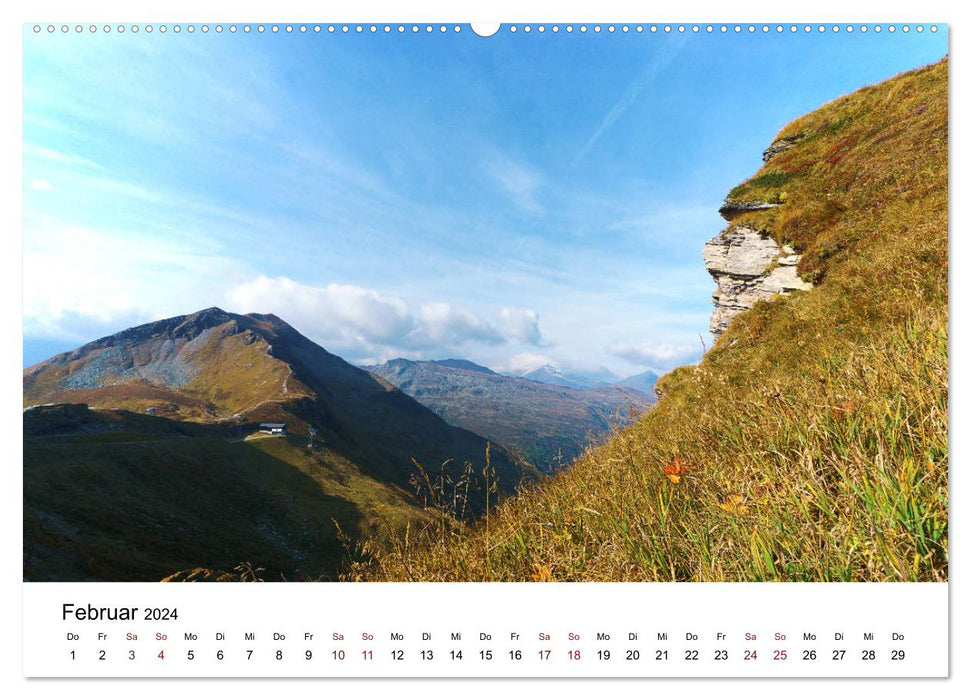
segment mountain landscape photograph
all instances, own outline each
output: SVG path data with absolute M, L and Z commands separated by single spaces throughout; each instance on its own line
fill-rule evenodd
M 424 35 L 394 25 L 360 33 L 310 25 L 280 34 L 247 24 L 214 33 L 24 34 L 23 165 L 23 581 L 246 581 L 946 581 L 948 577 L 948 32 L 804 34 L 773 25 L 745 31 L 658 32 L 644 24 L 603 32 L 565 25 L 505 26 L 488 38 L 456 24 Z

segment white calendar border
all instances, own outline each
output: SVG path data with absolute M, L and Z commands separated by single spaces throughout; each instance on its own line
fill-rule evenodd
M 34 677 L 144 676 L 173 677 L 243 676 L 316 677 L 562 677 L 647 678 L 718 677 L 803 678 L 856 677 L 937 678 L 947 676 L 947 583 L 564 583 L 546 586 L 529 583 L 230 583 L 188 586 L 157 583 L 37 583 L 25 586 L 24 605 L 34 623 L 25 630 L 25 674 Z M 133 620 L 90 620 L 88 611 L 106 607 L 134 611 Z M 177 619 L 146 620 L 146 609 L 177 611 Z M 447 604 L 454 597 L 465 603 L 460 617 Z M 83 619 L 63 608 L 84 610 Z
M 818 0 L 810 5 L 787 6 L 763 0 L 732 3 L 701 2 L 663 6 L 620 0 L 537 2 L 498 0 L 468 4 L 440 0 L 372 1 L 365 5 L 321 7 L 308 1 L 276 0 L 271 3 L 183 0 L 136 4 L 110 0 L 91 0 L 82 4 L 68 0 L 50 0 L 4 8 L 0 49 L 3 53 L 5 152 L 19 157 L 7 160 L 3 173 L 6 249 L 0 259 L 7 325 L 20 316 L 20 191 L 21 23 L 29 21 L 167 21 L 191 19 L 195 21 L 309 20 L 358 21 L 550 21 L 676 21 L 861 22 L 913 20 L 951 22 L 951 41 L 960 41 L 971 24 L 962 24 L 954 3 L 924 0 L 920 3 L 891 0 L 859 6 L 837 0 Z M 374 694 L 430 692 L 475 698 L 516 691 L 570 698 L 608 692 L 613 696 L 678 693 L 759 696 L 815 697 L 819 694 L 878 694 L 883 698 L 910 698 L 923 691 L 946 696 L 956 692 L 956 680 L 970 675 L 960 663 L 952 665 L 951 683 L 916 681 L 822 681 L 807 683 L 768 680 L 710 681 L 598 681 L 570 680 L 467 682 L 459 681 L 327 681 L 325 686 L 309 681 L 185 681 L 154 683 L 135 681 L 26 682 L 21 675 L 18 609 L 22 590 L 21 552 L 22 506 L 21 445 L 14 435 L 15 453 L 8 466 L 16 474 L 5 493 L 3 559 L 5 564 L 2 649 L 4 685 L 36 697 L 61 697 L 78 691 L 102 697 L 168 697 L 174 692 L 223 692 L 244 697 L 264 695 L 269 691 Z M 20 345 L 14 341 L 1 345 L 3 416 L 6 425 L 20 425 Z M 952 536 L 951 597 L 951 660 L 968 658 L 965 604 L 953 591 L 963 580 L 963 559 L 953 554 L 963 540 Z M 967 423 L 966 398 L 970 387 L 961 361 L 952 366 L 952 465 L 962 462 Z M 969 336 L 953 309 L 966 309 L 969 301 L 967 274 L 952 277 L 952 348 L 963 351 Z M 965 182 L 969 153 L 962 131 L 952 129 L 951 191 L 959 192 Z M 952 58 L 952 124 L 957 124 L 954 114 L 967 115 L 967 85 L 960 52 Z M 951 509 L 950 532 L 963 524 L 960 505 L 968 498 L 952 469 L 951 498 L 960 507 Z M 969 262 L 967 238 L 952 234 L 952 271 Z M 952 233 L 960 230 L 967 217 L 967 199 L 955 198 L 950 220 Z

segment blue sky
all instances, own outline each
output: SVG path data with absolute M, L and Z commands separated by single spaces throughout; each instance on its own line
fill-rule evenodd
M 481 39 L 465 28 L 457 33 L 242 34 L 24 34 L 24 366 L 131 325 L 216 305 L 232 311 L 275 313 L 331 351 L 360 364 L 387 359 L 463 357 L 511 372 L 548 362 L 581 372 L 604 366 L 620 376 L 695 360 L 706 342 L 713 284 L 700 261 L 701 246 L 724 226 L 716 210 L 729 189 L 759 169 L 762 151 L 786 122 L 847 92 L 943 57 L 947 33 L 701 34 L 507 32 Z

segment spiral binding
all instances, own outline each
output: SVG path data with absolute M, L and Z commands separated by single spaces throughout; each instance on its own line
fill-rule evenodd
M 879 33 L 939 32 L 938 24 L 834 24 L 830 25 L 792 24 L 702 25 L 694 24 L 510 24 L 499 27 L 499 32 L 513 34 L 634 33 L 755 34 L 842 33 Z M 233 33 L 367 34 L 429 34 L 460 33 L 468 29 L 468 25 L 399 24 L 395 25 L 385 24 L 241 24 L 163 24 L 73 25 L 35 24 L 32 28 L 33 33 L 63 34 L 74 33 L 168 33 Z

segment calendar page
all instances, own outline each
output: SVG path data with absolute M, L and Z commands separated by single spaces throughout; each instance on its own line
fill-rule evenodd
M 642 7 L 625 21 L 441 21 L 396 10 L 380 21 L 324 21 L 318 15 L 206 20 L 106 21 L 97 13 L 22 24 L 22 283 L 23 675 L 42 687 L 49 678 L 446 678 L 945 678 L 949 676 L 949 26 L 915 7 L 905 22 L 650 21 Z

